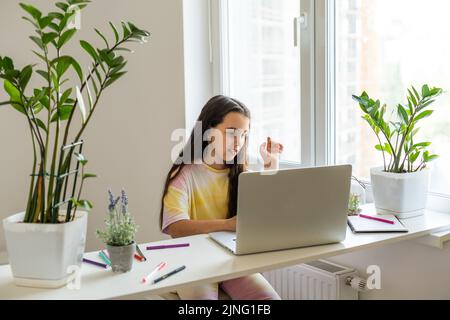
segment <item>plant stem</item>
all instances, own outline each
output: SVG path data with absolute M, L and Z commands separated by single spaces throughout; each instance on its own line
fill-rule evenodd
M 48 195 L 48 200 L 47 219 L 53 223 L 57 223 L 58 214 L 53 212 L 53 207 L 55 203 L 53 197 L 53 189 L 55 178 L 55 173 L 56 161 L 58 150 L 59 139 L 60 131 L 60 119 L 59 100 L 60 102 L 59 92 L 56 92 L 56 108 L 57 118 L 55 135 L 54 142 L 52 159 L 50 171 L 50 177 Z M 60 77 L 57 75 L 58 91 L 60 91 Z M 61 50 L 57 49 L 57 60 L 60 56 L 60 51 Z M 51 118 L 49 116 L 48 122 L 50 126 Z
M 48 132 L 47 133 L 45 149 L 45 166 L 47 166 L 48 146 L 50 138 L 51 120 L 51 115 L 53 110 L 51 107 L 51 102 L 54 101 L 52 93 L 51 74 L 51 69 L 48 57 L 48 49 L 46 45 L 44 50 L 47 68 L 48 80 L 49 105 L 47 121 Z M 48 207 L 46 211 L 46 220 L 55 223 L 51 217 L 52 201 L 52 194 L 54 178 L 54 170 L 52 170 L 54 166 L 54 161 L 57 144 L 55 140 L 52 163 L 52 167 L 50 172 L 49 183 L 47 198 L 47 205 Z M 59 96 L 59 92 L 56 92 L 57 100 Z M 55 136 L 58 137 L 58 131 Z M 59 50 L 57 50 L 57 51 L 59 56 Z M 58 108 L 58 105 L 55 106 Z
M 28 197 L 27 201 L 27 205 L 25 217 L 24 222 L 30 221 L 29 220 L 31 215 L 32 205 L 32 198 L 33 190 L 35 179 L 35 174 L 37 161 L 36 148 L 35 139 L 32 131 L 30 127 L 31 137 L 32 137 L 33 151 L 33 166 L 31 175 L 31 179 Z

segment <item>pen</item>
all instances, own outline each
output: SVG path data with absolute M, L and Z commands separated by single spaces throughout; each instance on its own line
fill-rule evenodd
M 136 250 L 141 257 L 142 257 L 144 261 L 148 261 L 147 260 L 145 256 L 140 249 L 138 245 L 136 245 Z
M 184 243 L 186 244 L 179 244 L 169 245 L 153 246 L 149 246 L 148 245 L 147 250 L 155 250 L 166 249 L 175 248 L 188 247 L 191 245 L 188 243 Z
M 111 263 L 108 257 L 101 251 L 100 250 L 99 255 L 104 262 L 109 266 L 111 266 Z
M 156 284 L 161 281 L 185 269 L 186 267 L 187 266 L 183 266 L 170 272 L 158 278 L 153 281 L 153 284 Z
M 109 254 L 107 250 L 103 250 L 101 251 L 109 260 L 110 258 Z
M 84 258 L 83 257 L 83 262 L 94 265 L 100 267 L 107 269 L 109 267 L 105 264 L 94 261 Z
M 388 220 L 383 219 L 371 216 L 364 215 L 360 214 L 359 217 L 363 218 L 377 221 L 389 224 L 395 224 L 394 221 Z
M 139 255 L 136 253 L 134 254 L 134 258 L 140 262 L 144 261 L 144 258 Z
M 158 272 L 163 269 L 166 265 L 166 263 L 165 262 L 161 262 L 150 274 L 145 277 L 142 278 L 141 282 L 143 283 L 147 283 L 150 279 L 152 277 Z

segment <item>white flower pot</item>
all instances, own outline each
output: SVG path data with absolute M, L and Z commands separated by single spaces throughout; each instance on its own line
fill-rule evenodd
M 371 180 L 375 205 L 379 214 L 394 215 L 401 219 L 417 217 L 423 215 L 427 204 L 427 199 L 429 187 L 429 168 L 418 172 L 401 174 L 384 172 L 384 168 L 375 168 L 371 170 Z
M 85 247 L 87 230 L 87 213 L 83 212 L 77 211 L 76 219 L 72 222 L 60 224 L 37 224 L 23 223 L 25 213 L 16 214 L 3 220 L 3 225 L 4 229 L 9 261 L 14 279 L 16 285 L 21 286 L 45 288 L 57 288 L 65 285 L 68 277 L 73 271 L 74 266 L 81 267 Z

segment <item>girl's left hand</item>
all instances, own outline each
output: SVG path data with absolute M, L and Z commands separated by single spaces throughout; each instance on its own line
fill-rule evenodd
M 281 154 L 283 153 L 284 147 L 282 144 L 274 141 L 269 137 L 266 142 L 261 145 L 260 149 L 260 153 L 264 162 L 264 168 L 270 170 L 277 170 L 279 167 L 279 159 Z

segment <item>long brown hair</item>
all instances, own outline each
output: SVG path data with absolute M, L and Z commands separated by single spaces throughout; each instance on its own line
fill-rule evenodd
M 208 130 L 216 127 L 223 122 L 225 117 L 231 113 L 239 113 L 250 119 L 251 117 L 249 109 L 241 102 L 226 96 L 220 95 L 214 97 L 208 101 L 202 110 L 197 122 L 201 126 L 201 130 L 193 130 L 186 145 L 173 165 L 168 174 L 165 183 L 161 201 L 160 220 L 160 225 L 162 229 L 162 220 L 164 205 L 164 199 L 167 194 L 171 182 L 177 178 L 186 164 L 183 160 L 188 159 L 190 163 L 197 163 L 194 161 L 199 159 L 203 160 L 203 152 L 210 142 L 203 141 L 204 133 Z M 229 189 L 228 212 L 228 218 L 234 217 L 237 213 L 237 199 L 238 181 L 239 175 L 247 169 L 248 157 L 248 138 L 246 138 L 243 146 L 238 155 L 234 158 L 233 163 L 226 162 L 226 165 L 229 169 Z M 194 141 L 202 141 L 201 155 L 197 154 L 194 145 Z M 195 135 L 201 135 L 201 137 Z

